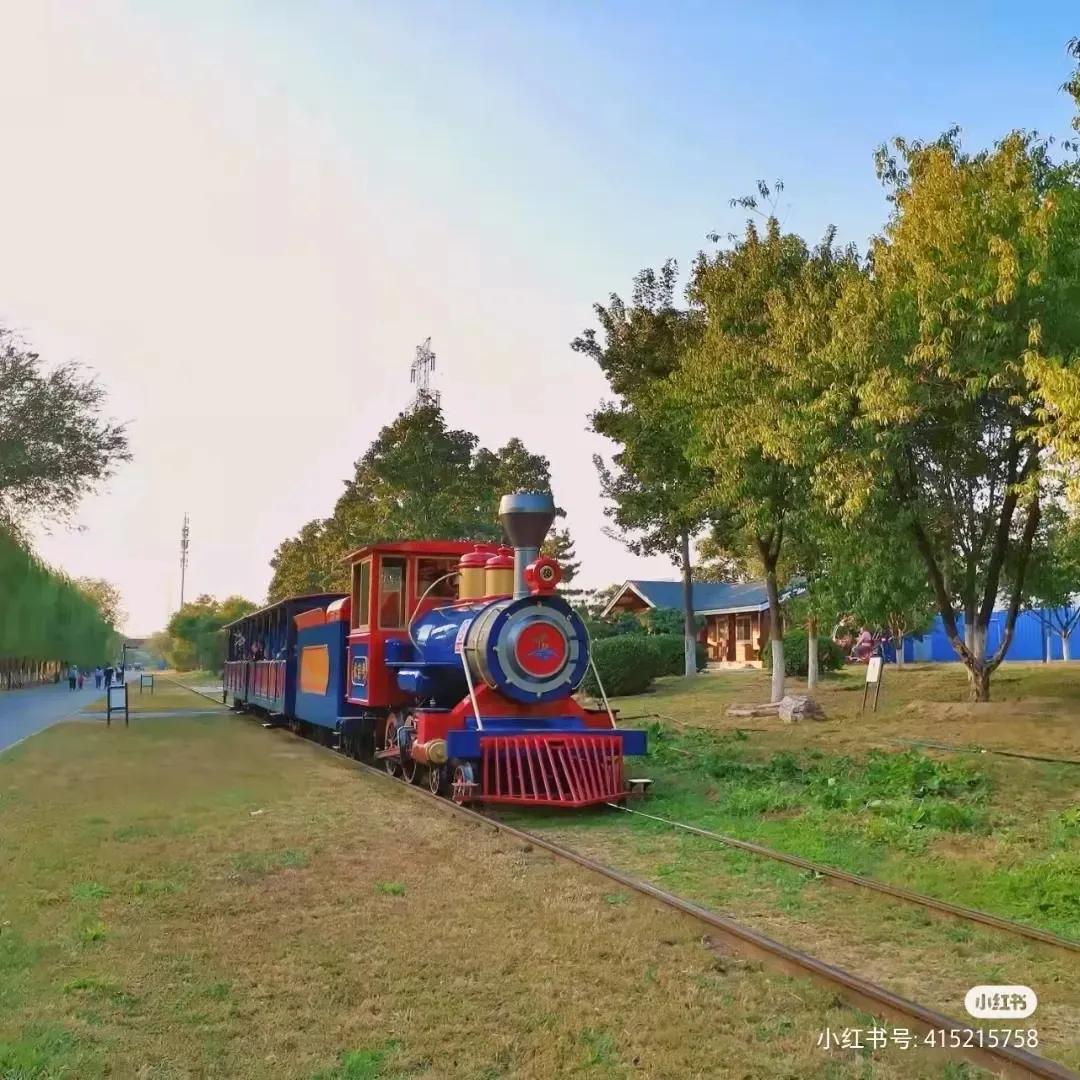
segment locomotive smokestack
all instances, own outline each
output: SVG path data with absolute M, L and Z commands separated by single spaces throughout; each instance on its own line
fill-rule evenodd
M 514 550 L 514 599 L 527 596 L 529 592 L 525 582 L 525 568 L 539 556 L 540 547 L 555 518 L 555 506 L 551 494 L 536 492 L 516 492 L 502 497 L 499 507 L 499 519 Z

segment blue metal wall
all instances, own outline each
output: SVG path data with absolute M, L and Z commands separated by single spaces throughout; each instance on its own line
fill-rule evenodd
M 1042 613 L 1038 610 L 1027 610 L 1018 615 L 1009 649 L 1004 659 L 1008 661 L 1039 661 L 1043 660 L 1044 632 Z M 942 620 L 938 615 L 929 631 L 920 638 L 908 637 L 905 641 L 905 659 L 918 661 L 953 662 L 959 659 L 945 632 Z M 1005 612 L 996 610 L 991 617 L 987 635 L 986 651 L 989 656 L 999 647 L 1004 630 Z M 1061 638 L 1051 621 L 1049 627 L 1050 660 L 1062 660 L 1062 645 Z M 1080 659 L 1080 626 L 1074 628 L 1069 637 L 1071 659 Z M 962 638 L 964 631 L 964 620 L 961 614 L 957 619 L 957 628 Z

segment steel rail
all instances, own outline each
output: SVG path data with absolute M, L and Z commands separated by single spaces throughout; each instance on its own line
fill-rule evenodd
M 1080 766 L 1080 759 L 1037 755 L 1014 751 L 976 747 L 962 747 L 938 742 L 901 739 L 891 739 L 890 742 L 900 745 L 906 745 L 921 748 L 934 749 L 956 753 L 963 753 L 979 755 L 987 754 L 1031 761 L 1065 765 Z
M 848 1004 L 881 1017 L 903 1020 L 926 1032 L 943 1032 L 977 1044 L 981 1031 L 903 997 L 864 978 L 785 945 L 750 928 L 550 840 L 434 795 L 419 787 L 399 780 L 396 786 L 450 814 L 492 828 L 530 847 L 540 848 L 718 930 L 734 953 L 761 961 L 770 968 L 798 977 L 807 977 L 835 988 Z M 964 1045 L 940 1047 L 949 1056 L 967 1061 L 1009 1080 L 1080 1080 L 1080 1076 L 1060 1064 L 1016 1048 Z M 308 744 L 352 768 L 392 782 L 392 778 L 383 771 L 307 739 Z
M 979 923 L 1061 949 L 1080 952 L 1080 942 L 1059 936 L 1025 924 L 1016 922 L 976 909 L 968 908 L 883 882 L 753 843 L 717 833 L 695 826 L 612 803 L 607 803 L 610 807 L 709 839 L 730 847 L 768 858 L 854 886 L 878 892 L 900 900 L 968 921 Z

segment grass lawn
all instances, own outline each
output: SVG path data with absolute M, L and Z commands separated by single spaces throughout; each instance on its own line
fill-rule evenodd
M 176 710 L 212 710 L 213 706 L 207 699 L 199 696 L 169 680 L 157 677 L 152 694 L 149 688 L 141 692 L 137 681 L 128 685 L 128 700 L 129 712 L 166 712 Z M 87 703 L 81 711 L 85 713 L 103 713 L 106 708 L 106 698 L 92 693 Z
M 358 773 L 298 739 L 228 715 L 137 721 L 128 728 L 82 722 L 55 726 L 0 757 L 0 1073 L 7 1080 L 206 1077 L 341 1080 L 427 1076 L 478 1080 L 502 1077 L 900 1077 L 977 1075 L 922 1052 L 828 1053 L 815 1047 L 819 1031 L 871 1024 L 820 989 L 707 950 L 699 925 L 613 888 L 609 882 L 416 802 L 406 790 Z
M 864 668 L 830 679 L 818 695 L 831 719 L 786 726 L 773 717 L 728 718 L 726 704 L 768 700 L 766 675 L 737 672 L 660 680 L 653 693 L 617 701 L 624 725 L 652 723 L 650 756 L 633 770 L 656 781 L 642 809 L 884 880 L 1080 939 L 1080 767 L 912 749 L 892 741 L 904 738 L 1076 754 L 1080 718 L 1080 674 L 1059 666 L 1023 665 L 1002 669 L 995 682 L 999 705 L 965 705 L 963 675 L 957 668 L 926 667 L 887 673 L 878 715 L 856 717 Z M 1035 1019 L 1051 1056 L 1079 1067 L 1077 958 L 948 921 L 933 921 L 909 906 L 852 891 L 793 869 L 625 815 L 601 813 L 567 819 L 550 815 L 533 824 L 556 831 L 566 842 L 741 918 L 788 942 L 826 956 L 953 1015 L 962 1014 L 965 990 L 979 983 L 1019 983 L 1035 987 L 1041 1002 Z

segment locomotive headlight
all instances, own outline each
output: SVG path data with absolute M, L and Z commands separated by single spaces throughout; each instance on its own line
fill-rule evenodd
M 561 579 L 561 569 L 557 561 L 547 556 L 543 556 L 529 564 L 526 568 L 525 573 L 526 584 L 533 595 L 542 594 L 549 594 L 553 592 Z

